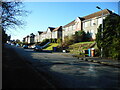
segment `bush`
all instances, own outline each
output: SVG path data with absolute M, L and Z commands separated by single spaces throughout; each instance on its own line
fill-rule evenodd
M 57 43 L 57 39 L 52 39 L 52 43 Z
M 57 41 L 57 43 L 61 44 L 62 42 L 62 38 L 58 38 Z

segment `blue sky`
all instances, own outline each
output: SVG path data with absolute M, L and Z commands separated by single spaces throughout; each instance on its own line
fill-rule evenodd
M 19 28 L 16 29 L 18 30 L 9 30 L 7 33 L 13 37 L 10 39 L 18 39 L 22 40 L 23 38 L 31 33 L 32 33 L 36 34 L 38 30 L 39 31 L 46 31 L 47 29 L 47 27 L 55 27 L 62 26 L 70 22 L 78 17 L 78 16 L 81 17 L 88 15 L 95 12 L 100 11 L 95 7 L 97 6 L 102 7 L 100 8 L 105 9 L 114 10 L 115 13 L 118 13 L 118 3 L 116 2 L 25 2 L 25 9 L 29 11 L 31 11 L 31 15 L 30 13 L 27 17 L 22 18 L 27 22 L 25 27 L 23 29 Z

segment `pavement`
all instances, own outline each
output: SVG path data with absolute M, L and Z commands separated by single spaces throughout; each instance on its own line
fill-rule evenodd
M 52 53 L 57 54 L 58 54 L 66 56 L 78 58 L 78 59 L 91 62 L 97 63 L 109 66 L 120 68 L 120 60 L 116 60 L 104 58 L 98 57 L 79 57 L 76 55 L 68 53 L 54 52 Z
M 2 57 L 2 88 L 3 90 L 6 89 L 15 89 L 24 88 L 31 89 L 31 88 L 35 89 L 37 88 L 42 89 L 46 89 L 53 88 L 51 89 L 56 90 L 54 85 L 53 85 L 41 74 L 36 71 L 34 71 L 36 70 L 32 67 L 21 58 L 19 56 L 15 51 L 9 48 L 5 47 L 3 50 L 2 55 L 3 59 Z

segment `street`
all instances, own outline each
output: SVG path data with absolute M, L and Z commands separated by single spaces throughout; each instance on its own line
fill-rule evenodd
M 36 70 L 40 73 L 47 78 L 47 80 L 59 88 L 119 88 L 120 81 L 119 80 L 119 75 L 120 75 L 119 71 L 120 69 L 118 68 L 107 66 L 96 63 L 89 62 L 78 59 L 66 54 L 67 55 L 61 55 L 61 53 L 54 53 L 40 52 L 36 52 L 31 49 L 24 49 L 20 47 L 18 47 L 7 45 L 6 47 L 14 49 L 19 55 L 21 57 L 25 60 L 26 60 L 25 62 L 29 64 Z

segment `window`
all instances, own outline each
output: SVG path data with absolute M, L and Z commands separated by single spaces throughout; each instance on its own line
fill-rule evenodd
M 72 26 L 69 26 L 69 30 L 72 30 Z
M 98 25 L 102 24 L 102 18 L 98 18 Z
M 83 23 L 83 29 L 85 27 L 85 23 Z
M 90 30 L 90 34 L 92 37 L 95 33 L 94 32 L 94 30 Z
M 85 27 L 88 27 L 88 22 L 85 22 Z
M 94 26 L 95 24 L 95 20 L 92 20 L 91 22 L 91 26 Z

